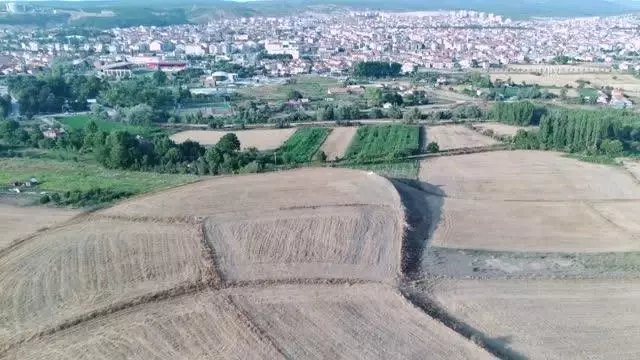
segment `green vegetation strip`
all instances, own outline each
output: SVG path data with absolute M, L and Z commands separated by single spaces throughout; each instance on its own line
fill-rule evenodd
M 371 171 L 379 175 L 392 178 L 405 179 L 412 179 L 414 180 L 418 178 L 419 166 L 418 160 L 413 160 L 409 161 L 395 162 L 361 165 L 348 165 L 349 168 Z
M 368 125 L 359 128 L 346 152 L 345 158 L 358 161 L 368 161 L 385 158 L 388 159 L 398 158 L 418 153 L 420 148 L 420 130 L 419 126 L 407 125 Z
M 100 119 L 91 115 L 75 115 L 73 116 L 57 117 L 56 120 L 65 126 L 74 129 L 84 129 L 89 121 L 94 121 L 100 131 L 111 132 L 115 130 L 121 130 L 130 132 L 134 134 L 147 135 L 157 132 L 163 131 L 162 129 L 155 127 L 150 127 L 130 125 L 126 123 L 111 121 Z
M 303 163 L 311 161 L 314 155 L 326 139 L 331 131 L 331 128 L 300 128 L 286 141 L 278 151 L 278 155 L 282 157 L 288 163 Z
M 0 159 L 0 186 L 8 185 L 13 181 L 25 181 L 34 177 L 41 183 L 34 191 L 62 192 L 71 191 L 88 191 L 94 189 L 112 190 L 135 194 L 157 190 L 183 184 L 197 179 L 194 175 L 166 174 L 106 169 L 96 164 L 89 164 L 82 162 L 62 161 L 21 158 L 11 158 L 7 159 Z

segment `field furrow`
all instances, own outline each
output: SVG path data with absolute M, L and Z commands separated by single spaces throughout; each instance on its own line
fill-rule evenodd
M 68 359 L 204 359 L 278 359 L 283 358 L 270 343 L 251 330 L 251 326 L 237 311 L 225 296 L 208 291 L 198 294 L 180 296 L 172 299 L 144 304 L 100 318 L 86 322 L 68 329 L 24 344 L 6 354 L 8 359 L 41 359 L 45 358 Z
M 233 300 L 249 314 L 257 326 L 269 333 L 273 340 L 290 358 L 315 359 L 491 359 L 491 355 L 411 305 L 392 289 L 377 285 L 357 285 L 346 287 L 312 286 L 279 286 L 263 289 L 234 289 L 229 291 Z

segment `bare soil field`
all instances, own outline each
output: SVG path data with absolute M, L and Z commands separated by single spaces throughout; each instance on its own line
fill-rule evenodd
M 424 294 L 429 294 L 450 314 L 474 328 L 499 347 L 507 347 L 524 358 L 541 359 L 637 359 L 640 352 L 640 283 L 636 280 L 587 280 L 542 280 L 518 281 L 503 280 L 485 281 L 471 280 L 445 281 L 424 288 Z
M 354 126 L 352 127 L 340 127 L 334 128 L 325 141 L 322 145 L 320 150 L 324 151 L 327 156 L 327 160 L 332 161 L 343 157 L 350 143 L 358 128 Z
M 25 236 L 32 234 L 38 231 L 64 222 L 72 218 L 80 213 L 80 211 L 65 209 L 48 208 L 38 207 L 24 207 L 0 204 L 0 235 L 0 250 L 14 241 Z
M 166 301 L 152 302 L 101 318 L 96 319 L 26 344 L 8 354 L 7 359 L 44 359 L 48 358 L 63 359 L 185 359 L 284 359 L 270 343 L 253 332 L 244 317 L 238 312 L 236 307 L 224 296 L 210 292 L 182 296 Z
M 592 204 L 581 202 L 535 202 L 476 200 L 445 198 L 442 208 L 434 221 L 437 224 L 430 243 L 435 246 L 459 248 L 510 251 L 599 252 L 636 251 L 640 250 L 640 227 L 637 223 L 637 215 L 640 208 L 640 202 L 630 203 L 615 203 L 607 202 Z M 430 201 L 441 201 L 435 197 L 431 197 Z
M 390 182 L 385 178 L 362 171 L 333 168 L 306 168 L 299 170 L 237 176 L 220 177 L 154 194 L 139 197 L 117 205 L 99 213 L 111 216 L 158 218 L 203 217 L 227 213 L 259 210 L 265 213 L 276 210 L 295 208 L 307 208 L 311 209 L 324 206 L 344 205 L 357 205 L 396 206 L 400 203 L 399 196 Z
M 498 135 L 515 136 L 518 130 L 522 129 L 525 130 L 532 130 L 538 128 L 534 126 L 520 126 L 510 125 L 499 123 L 495 123 L 489 122 L 491 123 L 483 123 L 473 124 L 474 128 L 478 129 L 481 131 L 489 130 L 493 131 L 493 133 Z
M 509 77 L 515 83 L 522 83 L 523 81 L 529 84 L 537 84 L 543 86 L 555 86 L 562 87 L 566 85 L 577 87 L 578 83 L 576 81 L 581 80 L 590 81 L 592 85 L 601 86 L 610 86 L 614 88 L 620 88 L 626 93 L 632 96 L 637 96 L 640 92 L 640 80 L 630 74 L 618 73 L 585 73 L 545 75 L 539 76 L 527 73 L 512 73 L 504 74 L 494 73 L 490 75 L 492 81 L 499 79 L 506 81 Z
M 356 206 L 325 207 L 313 209 L 296 209 L 267 212 L 237 213 L 212 217 L 206 220 L 207 239 L 215 249 L 224 279 L 244 281 L 252 280 L 341 278 L 360 279 L 379 281 L 394 280 L 399 276 L 404 222 L 404 214 L 399 205 L 394 208 L 388 207 Z
M 250 290 L 244 289 L 233 290 L 231 296 L 236 303 L 248 313 L 257 326 L 268 333 L 287 358 L 300 359 L 491 359 L 491 355 L 411 305 L 400 295 L 387 287 L 372 284 L 340 287 L 314 286 L 283 286 Z
M 493 145 L 499 143 L 495 139 L 482 135 L 462 125 L 443 125 L 439 126 L 432 126 L 426 127 L 426 139 L 425 143 L 434 142 L 438 143 L 440 150 L 447 150 L 472 147 L 477 147 Z
M 81 222 L 43 233 L 19 245 L 0 257 L 0 343 L 0 347 L 79 316 L 143 295 L 183 285 L 210 281 L 212 276 L 212 264 L 206 261 L 205 253 L 198 227 L 193 226 L 130 222 L 117 220 L 95 220 L 88 222 Z
M 237 131 L 211 130 L 189 130 L 177 133 L 170 138 L 179 144 L 187 140 L 195 141 L 203 145 L 214 145 L 219 141 L 221 137 L 230 132 L 235 133 L 239 140 L 242 148 L 254 147 L 260 150 L 270 150 L 275 149 L 281 146 L 296 130 L 295 128 L 289 128 L 285 129 L 260 129 Z
M 425 182 L 425 190 L 440 193 L 444 196 L 465 199 L 540 201 L 617 200 L 640 200 L 640 187 L 632 176 L 622 168 L 583 162 L 565 157 L 558 153 L 533 151 L 498 151 L 470 154 L 462 156 L 438 157 L 423 161 L 420 168 L 420 180 Z
M 636 160 L 623 160 L 623 165 L 626 170 L 640 183 L 640 161 Z

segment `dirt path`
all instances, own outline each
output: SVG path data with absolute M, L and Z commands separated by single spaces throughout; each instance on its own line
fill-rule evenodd
M 327 156 L 327 160 L 332 161 L 342 157 L 347 149 L 350 143 L 358 128 L 356 127 L 337 127 L 339 128 L 334 128 L 323 144 L 321 149 Z

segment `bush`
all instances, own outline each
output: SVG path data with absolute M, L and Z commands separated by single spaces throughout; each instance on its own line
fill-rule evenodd
M 608 156 L 613 157 L 621 155 L 624 150 L 624 147 L 621 141 L 617 140 L 615 140 L 607 139 L 602 142 L 600 146 L 600 150 L 605 154 Z
M 50 199 L 49 195 L 45 194 L 46 195 L 41 196 L 39 200 L 40 204 L 46 204 L 50 202 L 51 201 L 51 197 Z
M 314 155 L 314 159 L 312 160 L 319 162 L 326 162 L 327 158 L 327 156 L 324 151 L 319 151 Z
M 440 151 L 439 146 L 437 142 L 430 142 L 427 146 L 426 150 L 427 150 L 428 153 L 436 153 Z

